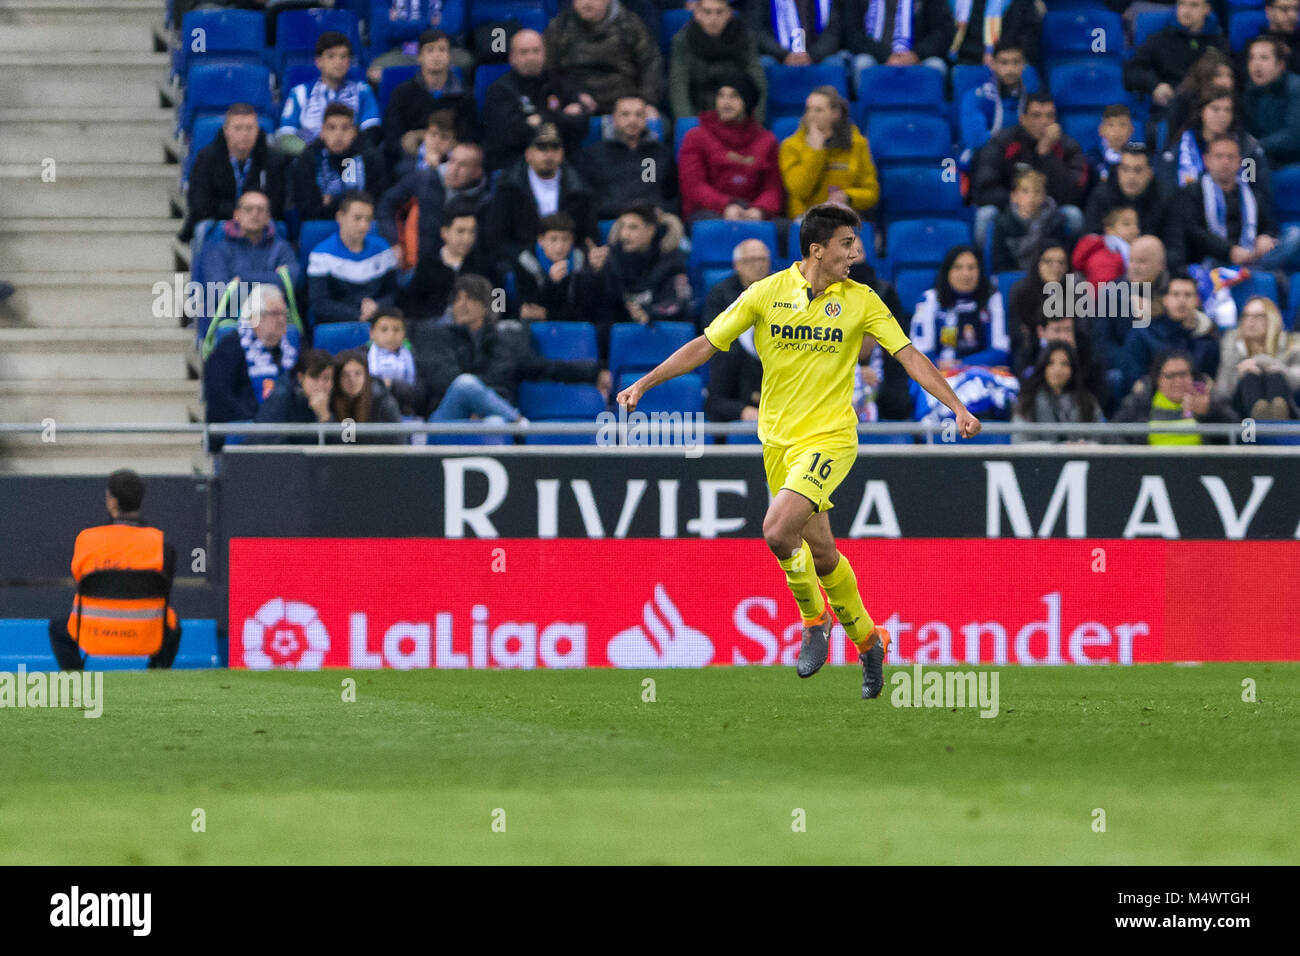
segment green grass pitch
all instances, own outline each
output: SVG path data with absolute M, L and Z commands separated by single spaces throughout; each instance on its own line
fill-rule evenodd
M 1000 715 L 986 720 L 975 710 L 894 708 L 888 698 L 861 702 L 857 668 L 829 668 L 803 682 L 788 667 L 657 671 L 183 672 L 107 673 L 102 717 L 90 721 L 74 710 L 0 710 L 0 864 L 473 863 L 1077 863 L 1089 864 L 1300 863 L 1300 750 L 1300 664 L 1220 664 L 1195 667 L 1000 668 Z M 1258 702 L 1242 702 L 1242 679 L 1256 681 Z M 356 702 L 343 702 L 342 682 L 356 679 Z M 655 679 L 655 702 L 642 702 L 646 677 Z M 1105 812 L 1105 832 L 1094 832 L 1095 809 Z M 202 809 L 206 831 L 194 832 L 195 809 Z

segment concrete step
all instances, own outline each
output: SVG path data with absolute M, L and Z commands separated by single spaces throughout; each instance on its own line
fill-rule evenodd
M 5 270 L 17 272 L 63 272 L 74 266 L 87 271 L 131 271 L 154 268 L 162 270 L 171 269 L 174 259 L 172 241 L 180 226 L 179 221 L 165 218 L 131 219 L 0 219 L 0 262 Z
M 160 272 L 41 272 L 4 273 L 3 278 L 15 286 L 15 294 L 0 307 L 0 327 L 114 327 L 172 329 L 180 327 L 179 311 L 175 306 L 175 276 Z M 180 278 L 183 299 L 186 276 Z
M 81 8 L 79 15 L 74 22 L 49 18 L 16 24 L 9 21 L 7 8 L 0 8 L 0 52 L 18 52 L 48 50 L 70 50 L 80 52 L 103 52 L 150 51 L 154 48 L 153 25 L 146 20 L 116 19 L 111 12 L 87 4 Z
M 189 374 L 186 355 L 195 349 L 193 334 L 185 330 L 90 328 L 0 328 L 0 380 L 87 379 L 113 380 L 138 379 L 185 381 Z
M 161 164 L 82 164 L 59 162 L 42 165 L 13 164 L 0 166 L 0 208 L 16 217 L 43 218 L 123 217 L 136 218 L 170 216 L 169 188 L 177 180 L 177 167 Z
M 56 174 L 62 171 L 62 163 L 159 163 L 167 160 L 166 144 L 171 137 L 175 124 L 172 111 L 160 108 L 138 107 L 105 107 L 97 110 L 69 107 L 0 109 L 0 163 L 41 164 L 49 157 L 57 161 Z M 173 166 L 173 177 L 179 177 L 179 171 Z
M 106 106 L 113 107 L 129 106 L 150 107 L 160 105 L 159 83 L 165 81 L 170 69 L 170 59 L 167 53 L 127 53 L 121 52 L 87 53 L 52 51 L 44 53 L 12 52 L 0 53 L 0 89 L 4 89 L 6 105 L 10 107 Z
M 39 435 L 0 437 L 0 474 L 80 474 L 104 476 L 119 468 L 131 468 L 145 475 L 192 474 L 196 468 L 211 472 L 209 460 L 203 455 L 201 437 L 188 435 L 120 434 L 96 435 L 59 435 L 56 427 L 54 442 L 42 442 Z
M 0 0 L 0 25 L 7 29 L 19 27 L 60 25 L 77 28 L 90 27 L 97 29 L 108 25 L 128 24 L 149 30 L 156 24 L 161 25 L 165 14 L 165 0 L 96 0 L 92 3 L 87 0 Z M 77 48 L 77 35 L 78 29 L 60 45 L 64 48 Z
M 190 421 L 190 406 L 198 399 L 199 383 L 191 381 L 63 379 L 42 381 L 0 381 L 0 422 L 39 423 L 52 418 L 56 423 L 107 424 L 122 422 L 184 424 Z

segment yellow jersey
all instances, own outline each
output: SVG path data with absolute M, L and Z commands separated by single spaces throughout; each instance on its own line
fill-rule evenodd
M 754 343 L 763 368 L 757 435 L 764 444 L 784 446 L 833 435 L 856 444 L 858 419 L 852 405 L 854 374 L 864 336 L 869 334 L 892 355 L 911 342 L 874 289 L 850 279 L 834 282 L 810 302 L 810 284 L 795 265 L 752 284 L 703 331 L 707 340 L 724 352 L 745 329 L 754 327 Z

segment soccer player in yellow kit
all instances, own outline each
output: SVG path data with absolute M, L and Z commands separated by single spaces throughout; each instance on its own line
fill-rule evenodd
M 967 410 L 929 359 L 914 347 L 874 290 L 848 278 L 850 267 L 861 256 L 858 215 L 846 206 L 827 202 L 808 210 L 800 227 L 801 262 L 752 284 L 696 338 L 616 396 L 630 413 L 648 389 L 700 366 L 718 351 L 725 351 L 744 330 L 753 326 L 755 346 L 763 367 L 758 426 L 768 484 L 774 497 L 763 522 L 763 536 L 779 562 L 802 615 L 804 632 L 796 670 L 800 677 L 812 677 L 827 659 L 830 617 L 821 593 L 823 587 L 837 618 L 858 649 L 863 671 L 863 698 L 878 698 L 883 687 L 883 659 L 892 637 L 867 614 L 850 564 L 837 549 L 829 522 L 830 496 L 850 470 L 857 453 L 857 418 L 852 406 L 854 371 L 866 335 L 892 353 L 912 378 L 954 412 L 959 435 L 969 439 L 980 432 L 980 422 Z

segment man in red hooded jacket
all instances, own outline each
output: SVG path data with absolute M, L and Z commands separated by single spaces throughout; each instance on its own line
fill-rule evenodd
M 779 216 L 785 205 L 778 159 L 778 144 L 774 135 L 751 118 L 758 96 L 753 82 L 740 73 L 720 84 L 715 97 L 715 110 L 701 112 L 699 126 L 686 134 L 677 160 L 684 218 L 723 218 L 733 220 L 757 220 Z

